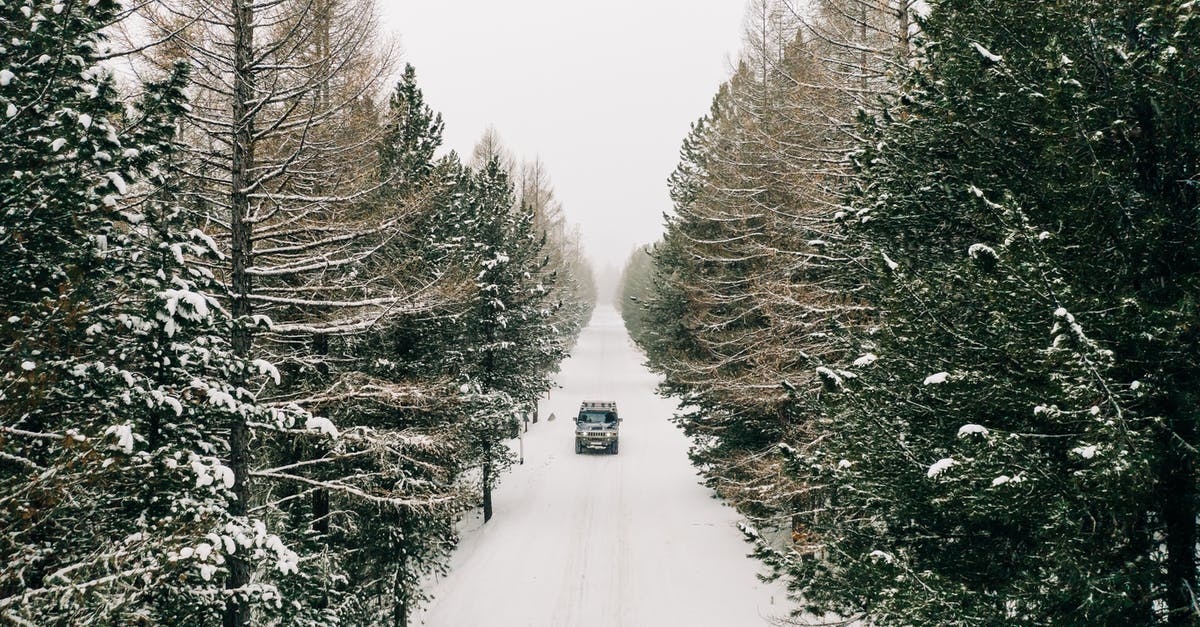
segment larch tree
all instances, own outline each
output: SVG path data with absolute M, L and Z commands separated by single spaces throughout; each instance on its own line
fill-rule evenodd
M 515 202 L 507 167 L 464 168 L 453 154 L 437 159 L 443 122 L 425 103 L 410 65 L 387 100 L 379 101 L 391 72 L 392 50 L 376 36 L 375 5 L 369 0 L 155 0 L 126 7 L 109 0 L 79 2 L 0 3 L 0 102 L 3 154 L 0 303 L 0 554 L 9 566 L 0 576 L 0 620 L 17 624 L 252 624 L 406 624 L 426 595 L 427 575 L 445 571 L 458 517 L 476 502 L 481 467 L 489 490 L 511 457 L 505 444 L 519 411 L 542 392 L 590 308 L 589 270 L 543 179 L 531 206 Z M 119 85 L 103 67 L 117 62 L 150 80 Z M 106 36 L 125 29 L 126 50 L 108 51 Z
M 753 3 L 747 19 L 746 49 L 734 78 L 720 88 L 710 115 L 695 124 L 681 151 L 682 160 L 670 182 L 674 206 L 663 242 L 654 247 L 653 289 L 640 297 L 637 309 L 624 303 L 626 320 L 639 319 L 635 336 L 647 351 L 652 365 L 666 374 L 665 390 L 679 395 L 685 407 L 678 421 L 697 442 L 692 455 L 715 489 L 760 527 L 785 538 L 804 536 L 795 527 L 794 510 L 819 497 L 784 470 L 786 460 L 777 450 L 801 448 L 822 437 L 811 418 L 823 384 L 812 368 L 843 349 L 832 333 L 855 317 L 856 306 L 831 279 L 849 260 L 831 250 L 838 237 L 834 216 L 839 205 L 836 191 L 849 175 L 850 134 L 845 127 L 853 116 L 848 104 L 830 84 L 835 74 L 821 59 L 822 44 L 810 40 L 808 30 L 783 4 L 766 1 Z
M 569 349 L 590 317 L 596 298 L 596 287 L 591 266 L 583 252 L 578 230 L 569 227 L 562 203 L 557 199 L 545 165 L 539 158 L 523 163 L 517 175 L 515 204 L 532 212 L 534 230 L 545 235 L 546 263 L 540 274 L 545 279 L 543 286 L 550 292 L 547 299 L 548 323 L 555 330 L 554 341 L 560 344 L 558 349 L 544 351 L 545 361 L 539 366 L 542 371 L 555 370 L 561 357 Z M 531 411 L 536 412 L 537 401 L 536 397 L 524 399 L 531 407 Z
M 273 421 L 233 420 L 229 432 L 238 516 L 257 511 L 291 533 L 287 541 L 311 556 L 311 571 L 285 582 L 290 597 L 300 597 L 295 621 L 326 622 L 343 610 L 331 605 L 328 581 L 336 579 L 344 562 L 338 557 L 355 546 L 329 524 L 339 507 L 399 508 L 438 503 L 450 497 L 421 490 L 411 495 L 403 493 L 404 460 L 423 458 L 412 446 L 425 440 L 405 435 L 402 425 L 364 420 L 388 404 L 398 411 L 414 410 L 433 394 L 430 385 L 377 378 L 371 364 L 336 353 L 358 336 L 387 327 L 398 316 L 429 310 L 444 299 L 440 285 L 423 284 L 402 260 L 383 257 L 404 234 L 400 227 L 419 207 L 378 195 L 393 179 L 380 182 L 375 165 L 381 129 L 373 100 L 389 71 L 390 55 L 377 44 L 374 4 L 366 0 L 234 2 L 227 6 L 187 0 L 164 0 L 148 5 L 144 13 L 151 35 L 164 41 L 145 56 L 151 65 L 175 58 L 189 59 L 196 67 L 189 92 L 193 103 L 184 130 L 188 202 L 196 220 L 212 228 L 227 261 L 213 268 L 228 286 L 227 304 L 235 322 L 231 340 L 234 352 L 259 366 L 230 380 L 237 388 L 254 389 L 279 418 Z M 246 624 L 256 591 L 275 583 L 256 581 L 237 553 L 229 555 L 227 624 Z M 335 425 L 330 416 L 352 421 Z
M 442 573 L 456 541 L 455 522 L 472 503 L 463 474 L 471 466 L 461 448 L 461 413 L 472 411 L 450 371 L 434 366 L 450 340 L 445 332 L 467 306 L 472 283 L 444 252 L 437 233 L 448 212 L 441 205 L 448 172 L 433 156 L 441 144 L 442 120 L 424 101 L 413 67 L 407 66 L 391 94 L 378 141 L 378 204 L 408 207 L 405 229 L 363 268 L 366 273 L 379 277 L 401 274 L 397 279 L 441 293 L 441 298 L 419 313 L 390 316 L 367 331 L 331 342 L 331 353 L 339 363 L 357 364 L 358 375 L 346 388 L 369 386 L 379 391 L 371 403 L 347 403 L 331 397 L 328 411 L 341 422 L 401 432 L 407 444 L 404 455 L 390 465 L 371 468 L 375 482 L 408 500 L 387 505 L 343 503 L 344 512 L 325 523 L 335 538 L 352 550 L 339 570 L 347 585 L 331 596 L 347 607 L 341 614 L 351 621 L 404 625 L 427 596 L 423 588 L 430 573 Z

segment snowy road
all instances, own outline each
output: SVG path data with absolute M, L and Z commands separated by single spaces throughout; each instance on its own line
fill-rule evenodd
M 686 457 L 686 438 L 668 421 L 675 403 L 655 395 L 656 378 L 641 365 L 641 355 L 630 343 L 620 318 L 611 307 L 599 307 L 558 379 L 560 386 L 541 407 L 542 422 L 532 425 L 525 438 L 525 463 L 506 476 L 495 495 L 495 515 L 490 524 L 467 532 L 452 562 L 452 571 L 433 588 L 435 598 L 422 619 L 429 627 L 641 627 L 646 626 L 737 627 L 769 624 L 769 618 L 788 613 L 781 590 L 756 580 L 759 564 L 745 555 L 749 549 L 735 526 L 736 512 L 711 497 Z M 573 448 L 573 417 L 581 400 L 617 400 L 622 419 L 620 455 L 576 455 Z M 553 411 L 558 420 L 544 421 Z

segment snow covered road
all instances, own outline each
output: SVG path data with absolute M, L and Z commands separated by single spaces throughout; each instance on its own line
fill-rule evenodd
M 770 624 L 770 617 L 786 615 L 788 607 L 779 587 L 758 582 L 759 563 L 745 556 L 750 549 L 735 526 L 737 513 L 711 496 L 688 461 L 686 439 L 669 420 L 675 403 L 654 394 L 657 378 L 641 365 L 642 355 L 632 346 L 616 310 L 601 306 L 558 377 L 560 385 L 541 406 L 542 422 L 532 425 L 525 439 L 525 463 L 505 477 L 495 495 L 495 517 L 482 529 L 473 519 L 451 564 L 452 571 L 433 588 L 435 598 L 421 620 L 429 627 L 641 627 L 645 626 L 738 627 Z M 574 454 L 572 418 L 583 400 L 617 400 L 622 421 L 619 455 Z M 558 420 L 545 421 L 552 412 Z

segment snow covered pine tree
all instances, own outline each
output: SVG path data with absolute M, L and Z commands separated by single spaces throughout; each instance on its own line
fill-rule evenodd
M 819 554 L 792 558 L 793 586 L 813 610 L 899 624 L 1195 624 L 1196 620 L 1196 380 L 1200 372 L 1195 296 L 1200 288 L 1200 238 L 1196 238 L 1200 128 L 1195 88 L 1200 62 L 1200 17 L 1193 2 L 1069 2 L 948 0 L 932 2 L 916 50 L 918 62 L 899 102 L 868 122 L 846 231 L 861 268 L 846 281 L 879 309 L 878 327 L 857 337 L 859 358 L 825 371 L 831 387 L 844 390 L 829 407 L 829 437 L 793 465 L 805 481 L 830 485 L 829 502 L 801 516 L 823 546 Z
M 120 15 L 117 2 L 103 0 L 87 3 L 26 2 L 0 4 L 3 67 L 0 71 L 0 145 L 0 194 L 4 199 L 0 230 L 0 378 L 0 530 L 1 534 L 0 616 L 14 624 L 157 623 L 210 623 L 222 606 L 224 561 L 216 547 L 235 547 L 258 567 L 295 570 L 295 556 L 251 521 L 230 516 L 231 470 L 220 461 L 228 452 L 219 427 L 237 414 L 252 415 L 257 409 L 236 397 L 225 377 L 243 367 L 227 344 L 228 320 L 213 297 L 212 274 L 192 261 L 215 255 L 212 240 L 196 229 L 185 233 L 172 190 L 172 154 L 176 120 L 182 113 L 186 68 L 178 67 L 164 83 L 147 85 L 139 105 L 124 107 L 108 72 L 98 64 L 106 41 L 100 33 Z
M 532 212 L 526 206 L 514 207 L 511 183 L 498 158 L 493 156 L 485 162 L 473 180 L 471 201 L 474 215 L 470 237 L 478 270 L 470 331 L 472 354 L 465 371 L 481 394 L 498 396 L 493 407 L 473 414 L 471 443 L 478 456 L 482 472 L 483 508 L 485 521 L 492 516 L 491 493 L 501 471 L 513 461 L 512 452 L 502 444 L 502 439 L 515 436 L 522 399 L 535 398 L 550 386 L 545 367 L 548 351 L 561 358 L 561 347 L 551 341 L 554 329 L 546 322 L 549 315 L 543 304 L 549 294 L 547 278 L 543 277 L 545 236 L 535 232 Z

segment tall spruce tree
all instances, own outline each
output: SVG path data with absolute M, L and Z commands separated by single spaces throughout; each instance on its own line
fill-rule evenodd
M 118 3 L 102 0 L 88 4 L 30 3 L 0 6 L 4 67 L 0 72 L 0 107 L 7 111 L 3 124 L 4 215 L 0 218 L 1 316 L 0 338 L 0 431 L 1 553 L 6 565 L 0 578 L 0 615 L 13 624 L 139 623 L 208 623 L 220 612 L 225 563 L 214 546 L 238 545 L 255 567 L 295 569 L 295 557 L 273 538 L 229 515 L 231 470 L 220 461 L 228 448 L 214 427 L 234 415 L 261 416 L 252 396 L 240 394 L 225 382 L 229 374 L 251 366 L 236 359 L 225 339 L 229 321 L 215 300 L 213 275 L 196 261 L 217 255 L 208 236 L 185 225 L 174 194 L 174 134 L 184 107 L 185 67 L 177 67 L 164 82 L 145 86 L 145 96 L 126 107 L 102 61 L 103 32 L 120 14 Z
M 849 339 L 857 347 L 855 363 L 820 369 L 832 394 L 827 414 L 830 437 L 790 459 L 801 480 L 828 485 L 826 502 L 800 515 L 821 548 L 815 553 L 790 553 L 793 587 L 813 608 L 882 623 L 1063 624 L 1193 624 L 1196 620 L 1196 420 L 1194 382 L 1200 361 L 1194 323 L 1200 247 L 1193 233 L 1200 199 L 1194 180 L 1200 163 L 1194 88 L 1200 57 L 1200 27 L 1193 2 L 973 2 L 932 2 L 917 45 L 919 64 L 896 104 L 868 123 L 847 225 L 848 252 L 860 261 L 846 284 L 878 308 L 877 326 Z
M 383 132 L 379 140 L 379 164 L 383 186 L 381 193 L 388 196 L 402 196 L 420 186 L 433 173 L 435 166 L 434 155 L 442 143 L 444 124 L 440 113 L 436 113 L 425 103 L 423 93 L 417 84 L 415 67 L 408 63 L 390 98 Z
M 523 400 L 536 397 L 549 386 L 545 363 L 562 358 L 561 348 L 553 342 L 553 330 L 547 322 L 549 311 L 544 304 L 549 292 L 549 278 L 541 275 L 547 261 L 544 256 L 545 234 L 535 232 L 532 212 L 527 206 L 514 207 L 512 186 L 499 158 L 490 157 L 475 176 L 471 199 L 474 216 L 472 236 L 473 255 L 479 271 L 476 280 L 477 293 L 471 315 L 471 353 L 465 370 L 482 393 L 498 394 L 510 408 L 507 412 L 475 414 L 472 441 L 479 457 L 482 471 L 483 508 L 485 521 L 492 516 L 491 493 L 501 471 L 514 460 L 511 451 L 502 444 L 502 439 L 515 436 Z
M 324 503 L 326 515 L 315 519 L 322 542 L 341 547 L 336 582 L 329 586 L 329 606 L 341 621 L 403 626 L 428 595 L 423 588 L 430 574 L 443 573 L 456 540 L 455 522 L 471 502 L 459 476 L 469 466 L 461 454 L 458 419 L 462 398 L 449 373 L 431 366 L 446 347 L 446 321 L 464 309 L 470 284 L 457 268 L 450 268 L 433 233 L 444 212 L 437 202 L 446 172 L 432 157 L 441 143 L 441 118 L 425 104 L 410 64 L 391 97 L 377 146 L 380 185 L 375 202 L 384 207 L 403 207 L 408 219 L 393 240 L 363 268 L 364 274 L 425 287 L 426 292 L 452 295 L 386 318 L 361 335 L 331 338 L 327 348 L 335 364 L 353 364 L 358 373 L 348 385 L 373 390 L 369 402 L 347 403 L 335 394 L 323 409 L 339 424 L 352 424 L 400 434 L 403 445 L 382 458 L 347 455 L 336 473 L 363 472 L 385 494 L 401 497 L 386 503 L 335 501 L 337 513 Z

